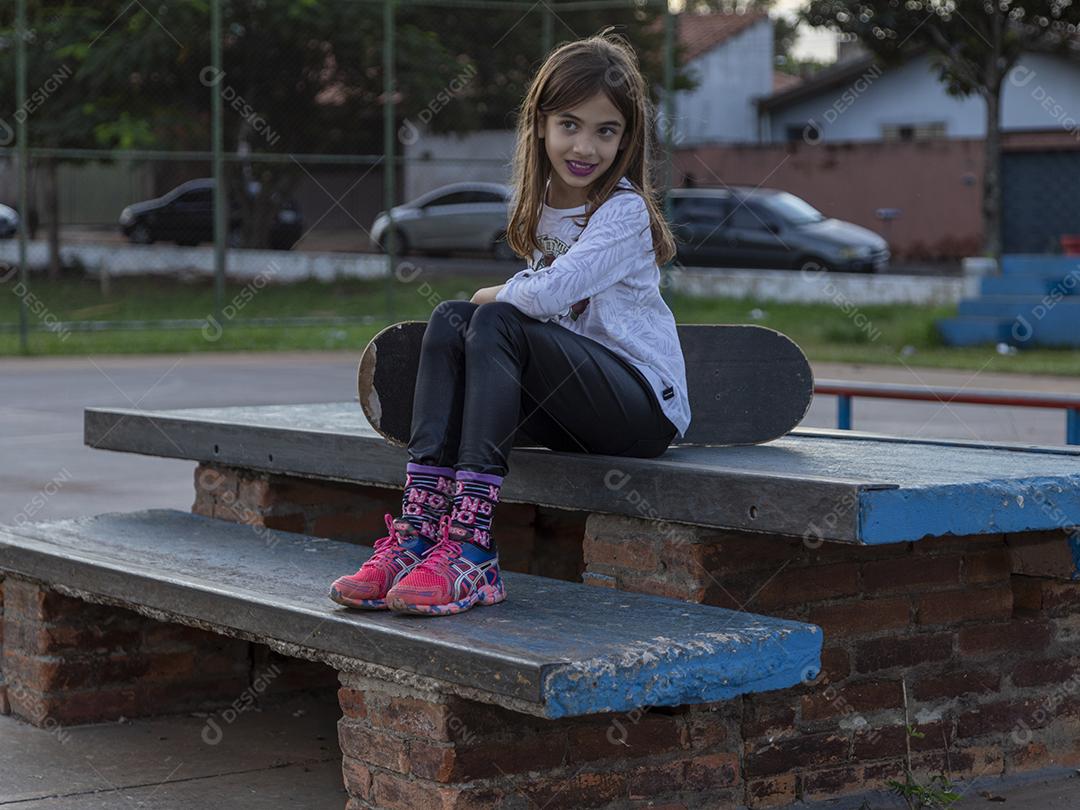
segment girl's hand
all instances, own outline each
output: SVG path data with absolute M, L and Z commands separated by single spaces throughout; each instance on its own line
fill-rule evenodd
M 475 292 L 470 300 L 471 303 L 480 304 L 495 302 L 495 297 L 498 293 L 506 284 L 495 286 L 482 288 Z

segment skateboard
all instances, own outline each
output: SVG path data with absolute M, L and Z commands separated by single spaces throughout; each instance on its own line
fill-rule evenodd
M 779 438 L 797 426 L 807 412 L 813 395 L 813 376 L 808 361 L 799 346 L 781 332 L 757 325 L 683 325 L 676 326 L 684 356 L 692 421 L 684 437 L 673 442 L 671 446 L 722 446 L 760 444 Z M 392 445 L 407 447 L 411 426 L 414 391 L 426 321 L 405 321 L 386 327 L 369 342 L 358 365 L 358 400 L 372 427 Z M 538 446 L 520 430 L 515 438 L 514 447 Z

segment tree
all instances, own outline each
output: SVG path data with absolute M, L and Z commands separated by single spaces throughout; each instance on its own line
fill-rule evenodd
M 853 0 L 812 0 L 803 15 L 812 26 L 826 26 L 855 36 L 867 49 L 887 63 L 895 63 L 912 49 L 928 49 L 937 73 L 951 95 L 962 97 L 978 94 L 985 101 L 986 129 L 983 205 L 984 251 L 989 257 L 1001 256 L 1000 109 L 1003 81 L 1026 50 L 1067 51 L 1080 25 L 1080 5 L 1063 0 Z

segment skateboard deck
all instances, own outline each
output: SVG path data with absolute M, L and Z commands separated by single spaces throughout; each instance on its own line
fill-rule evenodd
M 813 394 L 813 376 L 808 362 L 800 347 L 784 334 L 758 325 L 677 325 L 684 357 L 692 420 L 684 437 L 673 441 L 672 446 L 720 446 L 758 444 L 779 438 L 795 428 L 807 413 Z M 360 404 L 372 427 L 393 445 L 407 446 L 411 429 L 414 390 L 426 321 L 405 321 L 386 327 L 369 342 L 359 363 L 358 388 Z M 514 446 L 538 446 L 521 431 L 516 435 Z

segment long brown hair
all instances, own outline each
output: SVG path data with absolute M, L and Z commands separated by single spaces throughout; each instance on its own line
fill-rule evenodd
M 528 88 L 518 116 L 512 178 L 513 196 L 512 211 L 507 230 L 507 242 L 518 256 L 527 257 L 541 248 L 536 235 L 546 186 L 552 167 L 536 130 L 541 114 L 550 115 L 571 109 L 602 92 L 619 111 L 626 121 L 623 145 L 610 168 L 587 188 L 586 225 L 594 212 L 614 191 L 623 175 L 644 200 L 648 209 L 655 257 L 658 264 L 666 264 L 675 254 L 674 239 L 654 195 L 651 170 L 653 108 L 633 47 L 616 34 L 609 36 L 610 27 L 593 36 L 561 45 L 549 54 Z

